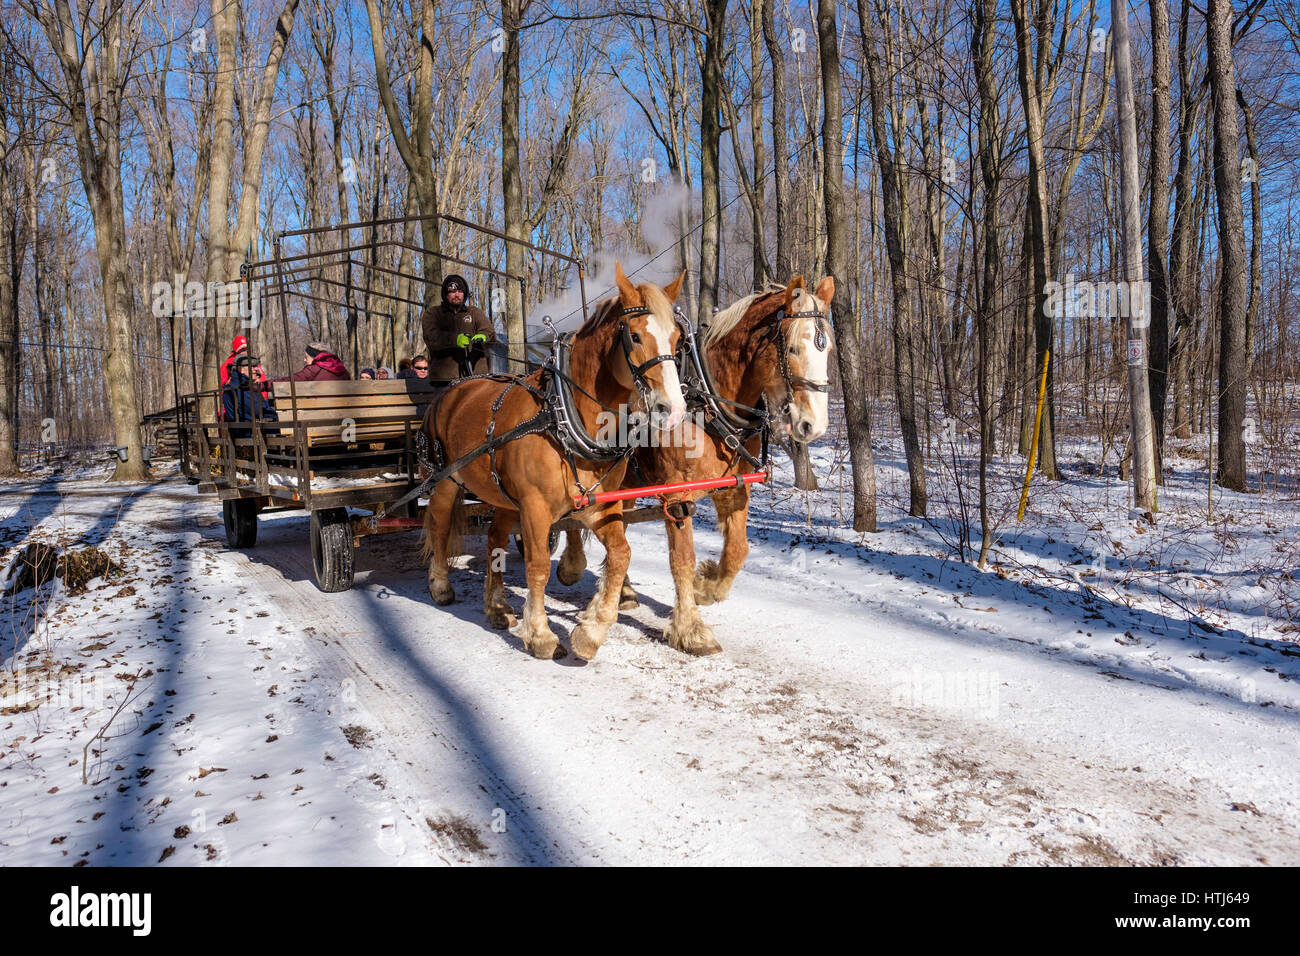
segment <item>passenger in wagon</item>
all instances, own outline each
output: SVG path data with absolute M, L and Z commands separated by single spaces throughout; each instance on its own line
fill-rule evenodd
M 446 382 L 468 374 L 487 371 L 486 345 L 497 340 L 491 320 L 478 308 L 468 304 L 469 286 L 461 275 L 453 274 L 446 277 L 441 285 L 442 302 L 439 306 L 427 308 L 421 318 L 429 366 L 428 380 Z
M 295 381 L 315 381 L 350 380 L 351 376 L 346 366 L 323 342 L 311 342 L 304 349 L 305 366 L 291 376 L 277 378 L 273 381 L 284 381 L 291 377 Z

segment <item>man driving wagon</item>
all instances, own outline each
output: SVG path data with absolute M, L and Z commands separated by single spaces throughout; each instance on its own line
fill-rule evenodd
M 482 310 L 468 303 L 469 288 L 465 279 L 457 274 L 450 274 L 444 280 L 441 287 L 442 301 L 440 305 L 426 308 L 421 320 L 429 366 L 428 381 L 433 382 L 446 382 L 468 375 L 488 371 L 487 345 L 497 340 L 491 321 Z

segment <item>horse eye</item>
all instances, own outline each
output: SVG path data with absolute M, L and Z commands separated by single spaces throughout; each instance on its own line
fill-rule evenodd
M 634 344 L 641 344 L 641 336 L 637 333 L 633 332 L 631 335 L 631 339 Z
M 793 355 L 797 355 L 797 349 L 792 346 L 788 348 L 788 353 L 793 356 Z

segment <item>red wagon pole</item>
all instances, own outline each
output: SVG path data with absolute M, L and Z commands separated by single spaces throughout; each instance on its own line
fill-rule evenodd
M 769 476 L 767 472 L 757 472 L 748 474 L 619 490 L 574 496 L 574 507 L 580 509 L 594 504 L 645 497 L 655 497 L 684 491 L 710 489 L 729 487 L 738 487 L 748 484 L 767 482 Z

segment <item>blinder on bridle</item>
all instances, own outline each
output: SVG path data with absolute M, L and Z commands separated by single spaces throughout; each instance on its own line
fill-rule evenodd
M 785 319 L 813 318 L 815 323 L 814 346 L 820 351 L 825 351 L 829 345 L 829 338 L 826 331 L 824 314 L 816 310 L 792 312 L 795 288 L 805 291 L 802 275 L 796 275 L 789 283 L 784 304 L 777 312 L 771 328 L 778 354 L 779 364 L 786 390 L 782 411 L 788 413 L 795 389 L 829 394 L 831 387 L 830 381 L 816 382 L 802 376 L 793 375 L 789 367 L 784 339 L 781 329 Z
M 652 314 L 653 310 L 645 306 L 622 308 L 621 315 L 623 319 L 619 325 L 619 332 L 626 361 L 638 391 L 647 402 L 651 387 L 644 377 L 645 373 L 656 365 L 674 360 L 675 356 L 670 352 L 659 354 L 638 365 L 633 363 L 632 353 L 636 346 L 632 339 L 632 333 L 626 321 L 628 317 Z

